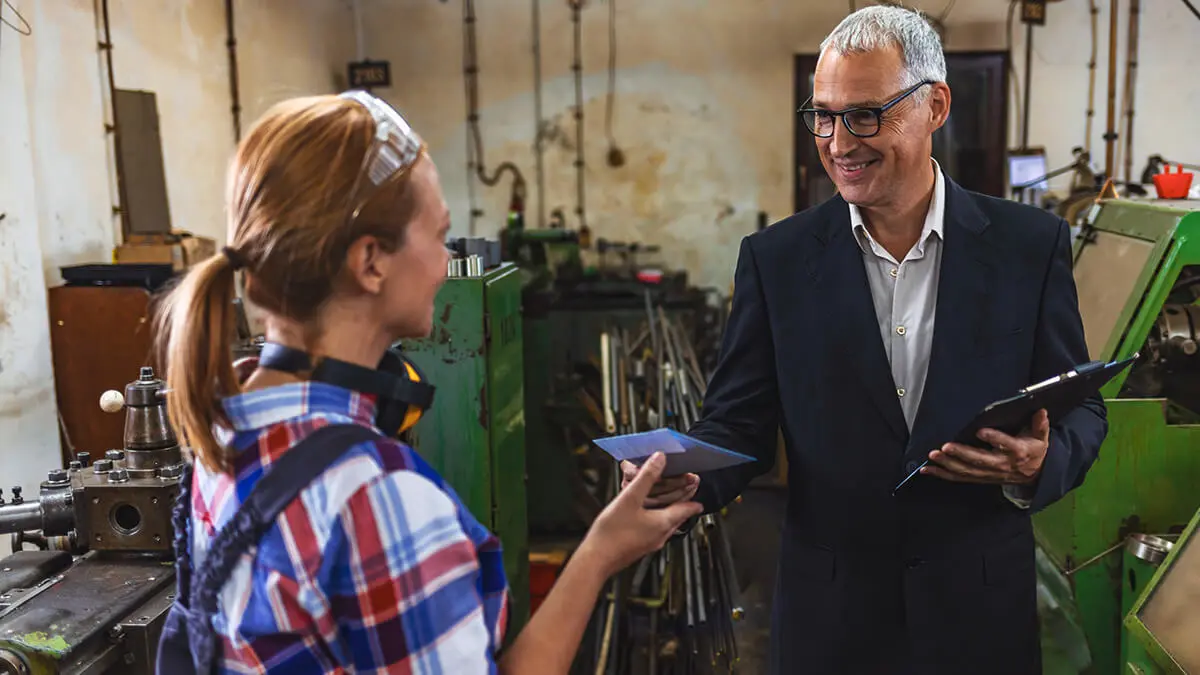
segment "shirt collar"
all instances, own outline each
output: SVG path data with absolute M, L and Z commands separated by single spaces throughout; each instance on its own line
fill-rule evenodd
M 935 176 L 935 184 L 933 194 L 927 212 L 923 228 L 917 246 L 923 250 L 925 242 L 931 234 L 936 234 L 940 240 L 944 238 L 945 202 L 945 182 L 940 166 L 935 159 L 931 158 L 933 164 Z M 865 222 L 860 210 L 856 205 L 848 204 L 850 219 L 856 241 L 864 253 L 870 251 L 870 236 L 865 226 Z
M 373 425 L 377 407 L 374 396 L 359 393 L 345 388 L 321 382 L 308 381 L 281 385 L 237 394 L 223 399 L 222 404 L 233 432 L 258 431 L 282 422 L 314 416 L 333 416 L 346 417 L 355 422 Z

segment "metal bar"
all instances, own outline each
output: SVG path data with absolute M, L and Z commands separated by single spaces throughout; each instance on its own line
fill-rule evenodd
M 596 666 L 594 671 L 595 675 L 604 675 L 606 668 L 612 639 L 615 616 L 616 602 L 614 601 L 609 603 L 597 661 Z
M 648 673 L 651 675 L 657 675 L 658 635 L 658 615 L 659 611 L 658 607 L 652 607 L 649 611 L 649 643 L 648 648 L 649 656 Z
M 619 410 L 620 400 L 622 393 L 620 386 L 620 381 L 618 370 L 620 363 L 619 357 L 620 349 L 620 339 L 619 334 L 613 335 L 610 334 L 609 343 L 609 370 L 608 374 L 611 397 L 610 403 L 613 409 L 614 416 L 614 420 L 619 418 Z M 614 421 L 614 432 L 616 427 Z
M 629 433 L 639 433 L 637 401 L 633 382 L 628 380 L 627 385 L 628 394 L 627 398 L 629 409 Z
M 685 603 L 687 619 L 687 624 L 689 627 L 694 626 L 695 622 L 694 605 L 694 597 L 692 583 L 692 570 L 690 558 L 690 547 L 687 542 L 687 538 L 691 536 L 690 532 L 684 539 L 682 543 L 683 547 L 683 565 L 684 571 Z
M 655 316 L 652 305 L 650 293 L 649 289 L 644 289 L 643 297 L 648 321 L 648 327 L 651 337 L 652 346 L 655 358 L 661 358 L 659 354 L 659 337 L 655 325 Z
M 635 340 L 627 343 L 625 352 L 628 356 L 632 357 L 635 351 L 650 336 L 649 331 L 643 330 Z
M 624 573 L 618 573 L 612 580 L 613 607 L 612 636 L 611 646 L 612 656 L 606 654 L 607 670 L 608 675 L 615 675 L 615 670 L 620 662 L 620 654 L 624 651 L 619 648 L 621 637 L 620 621 L 625 608 L 625 603 L 623 597 L 622 581 L 625 575 Z
M 702 580 L 698 536 L 693 536 L 689 538 L 692 551 L 692 563 L 694 567 L 694 576 L 697 596 L 698 620 L 701 624 L 707 622 L 707 613 L 705 605 L 705 598 L 704 587 Z
M 617 367 L 616 371 L 618 391 L 618 410 L 620 422 L 623 432 L 628 433 L 630 422 L 630 398 L 629 394 L 632 383 L 627 380 L 626 365 L 627 361 L 625 356 L 618 351 L 616 358 Z
M 40 501 L 34 501 L 0 506 L 0 534 L 6 534 L 30 530 L 41 529 L 43 522 L 43 510 Z
M 737 579 L 729 540 L 724 530 L 724 526 L 717 520 L 716 525 L 717 536 L 720 545 L 719 552 L 723 561 L 723 565 L 727 568 L 729 581 L 727 586 L 730 599 L 729 609 L 731 618 L 736 621 L 742 619 L 744 615 L 744 609 L 741 599 L 741 592 Z
M 614 416 L 612 403 L 613 399 L 611 371 L 612 370 L 610 337 L 607 332 L 603 332 L 600 337 L 601 344 L 600 348 L 601 356 L 602 402 L 604 410 L 604 417 L 606 430 L 609 434 L 616 432 L 616 424 Z

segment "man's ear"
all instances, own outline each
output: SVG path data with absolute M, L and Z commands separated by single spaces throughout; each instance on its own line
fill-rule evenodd
M 952 96 L 950 88 L 945 83 L 940 82 L 931 84 L 930 101 L 931 124 L 933 132 L 941 128 L 945 123 L 950 113 Z
M 381 244 L 375 237 L 368 235 L 359 238 L 349 247 L 345 264 L 346 273 L 349 281 L 365 292 L 372 294 L 381 293 L 390 260 Z

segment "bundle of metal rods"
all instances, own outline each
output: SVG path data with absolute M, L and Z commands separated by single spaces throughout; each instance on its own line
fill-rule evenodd
M 597 610 L 594 675 L 626 674 L 733 673 L 738 659 L 733 623 L 744 616 L 729 543 L 720 514 L 703 515 L 686 533 L 672 538 L 664 548 L 615 578 Z M 706 382 L 683 322 L 668 317 L 661 307 L 653 307 L 646 296 L 647 317 L 638 334 L 631 338 L 629 330 L 613 327 L 601 335 L 602 413 L 609 434 L 624 434 L 666 427 L 685 432 L 698 419 Z M 610 489 L 616 495 L 620 471 L 615 469 Z

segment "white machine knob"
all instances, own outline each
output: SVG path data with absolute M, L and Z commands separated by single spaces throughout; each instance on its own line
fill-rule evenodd
M 120 412 L 124 406 L 124 398 L 121 392 L 114 390 L 106 390 L 100 398 L 100 406 L 103 411 L 109 413 L 113 413 Z

